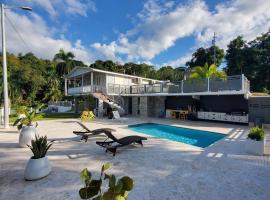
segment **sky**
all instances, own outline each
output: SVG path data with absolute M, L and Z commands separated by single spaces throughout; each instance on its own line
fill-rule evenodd
M 240 34 L 247 40 L 251 40 L 262 33 L 268 31 L 270 27 L 270 0 L 144 0 L 20 0 L 1 0 L 5 4 L 12 9 L 6 9 L 6 34 L 8 51 L 16 54 L 21 53 L 33 52 L 37 57 L 51 60 L 60 48 L 74 53 L 77 60 L 81 60 L 87 64 L 93 63 L 98 59 L 105 60 L 109 59 L 121 63 L 130 62 L 151 64 L 158 68 L 165 65 L 170 65 L 174 67 L 184 66 L 197 48 L 211 46 L 214 31 L 217 35 L 216 44 L 225 50 L 229 42 Z M 17 9 L 16 6 L 31 6 L 33 11 L 29 12 Z

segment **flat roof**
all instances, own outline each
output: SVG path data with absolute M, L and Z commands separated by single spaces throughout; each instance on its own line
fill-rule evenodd
M 149 78 L 137 76 L 126 74 L 114 72 L 102 70 L 88 67 L 78 67 L 80 66 L 73 68 L 68 75 L 65 76 L 65 78 L 69 78 L 79 76 L 79 75 L 91 72 L 96 72 L 108 74 L 122 76 L 132 78 L 140 78 L 146 80 L 156 81 L 161 82 L 166 82 L 163 80 L 151 79 Z M 79 70 L 79 68 L 82 72 L 78 74 L 77 74 L 74 76 L 72 76 L 72 72 L 73 73 L 77 70 Z

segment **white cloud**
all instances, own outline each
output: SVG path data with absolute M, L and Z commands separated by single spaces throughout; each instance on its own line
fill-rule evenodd
M 48 59 L 52 59 L 53 57 L 59 50 L 61 48 L 65 49 L 65 51 L 71 51 L 75 54 L 76 58 L 85 62 L 90 63 L 94 61 L 89 49 L 88 49 L 82 45 L 80 39 L 74 44 L 72 43 L 63 36 L 59 38 L 54 38 L 52 32 L 53 32 L 51 27 L 50 29 L 47 25 L 39 15 L 32 13 L 30 18 L 23 15 L 20 15 L 12 11 L 7 11 L 6 30 L 7 50 L 16 54 L 23 53 L 32 52 L 39 57 Z M 18 34 L 11 25 L 10 20 L 23 39 L 23 41 Z
M 165 63 L 162 64 L 162 66 L 166 66 L 179 67 L 184 67 L 187 61 L 188 61 L 192 58 L 192 54 L 190 53 L 188 53 L 183 56 L 175 60 L 169 61 Z
M 94 2 L 90 1 L 85 2 L 77 0 L 66 0 L 67 6 L 67 13 L 78 15 L 81 15 L 86 17 L 89 10 L 92 11 L 96 12 L 96 10 L 97 10 L 95 5 Z
M 95 3 L 91 0 L 25 0 L 23 3 L 25 5 L 37 6 L 45 10 L 52 18 L 56 17 L 61 13 L 65 13 L 69 15 L 69 14 L 82 16 L 86 17 L 88 12 L 96 12 L 97 10 Z M 20 0 L 10 0 L 14 3 L 11 4 L 21 5 L 22 3 Z
M 234 0 L 227 3 L 217 5 L 216 12 L 209 16 L 209 18 L 204 24 L 205 29 L 199 33 L 197 37 L 198 45 L 208 45 L 212 38 L 215 31 L 218 37 L 217 40 L 217 44 L 222 47 L 226 49 L 227 44 L 234 38 L 239 35 L 244 35 L 245 39 L 249 40 L 253 39 L 261 33 L 267 31 L 270 26 L 270 1 L 260 0 L 253 1 L 247 0 Z
M 95 43 L 94 48 L 106 57 L 108 55 L 115 58 L 125 56 L 127 61 L 135 61 L 146 60 L 150 61 L 162 52 L 167 50 L 174 45 L 178 39 L 190 36 L 195 36 L 196 44 L 192 49 L 187 49 L 188 52 L 199 46 L 209 46 L 215 31 L 217 34 L 217 44 L 223 48 L 233 39 L 239 35 L 243 35 L 247 40 L 252 39 L 261 33 L 267 31 L 270 26 L 270 1 L 260 0 L 253 1 L 247 0 L 232 0 L 225 3 L 221 3 L 217 5 L 214 11 L 210 11 L 204 1 L 200 0 L 189 1 L 185 4 L 181 3 L 175 4 L 166 2 L 163 4 L 159 4 L 154 0 L 148 0 L 144 5 L 143 10 L 137 15 L 139 22 L 133 29 L 125 31 L 126 33 L 119 34 L 119 39 L 108 44 Z M 176 66 L 184 64 L 192 55 L 188 54 L 174 60 L 166 62 Z

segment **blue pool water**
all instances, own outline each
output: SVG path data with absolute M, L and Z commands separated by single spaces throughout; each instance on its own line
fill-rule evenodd
M 161 138 L 169 139 L 170 140 L 184 143 L 204 148 L 207 147 L 213 143 L 225 137 L 225 135 L 217 133 L 210 132 L 197 130 L 172 126 L 159 124 L 151 123 L 144 123 L 142 124 L 131 125 L 130 124 L 129 129 L 142 133 Z

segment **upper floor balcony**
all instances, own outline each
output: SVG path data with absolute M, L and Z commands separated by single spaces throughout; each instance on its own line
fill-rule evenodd
M 247 78 L 243 75 L 238 75 L 236 76 L 229 76 L 224 80 L 217 78 L 198 79 L 190 80 L 185 80 L 177 82 L 167 82 L 151 84 L 130 85 L 114 84 L 106 84 L 106 86 L 94 85 L 80 85 L 77 87 L 68 87 L 68 95 L 75 95 L 86 94 L 96 92 L 102 92 L 108 95 L 134 96 L 170 96 L 193 95 L 211 95 L 234 94 L 248 94 L 250 89 L 250 84 Z

